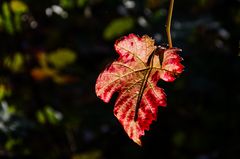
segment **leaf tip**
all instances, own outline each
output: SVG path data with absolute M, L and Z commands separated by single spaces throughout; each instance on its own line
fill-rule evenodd
M 142 143 L 140 139 L 135 139 L 134 142 L 138 144 L 140 146 L 142 146 Z

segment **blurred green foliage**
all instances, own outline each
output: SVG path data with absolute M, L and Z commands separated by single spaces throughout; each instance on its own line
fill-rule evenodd
M 60 0 L 59 2 L 60 6 L 62 6 L 64 8 L 70 9 L 76 7 L 77 6 L 78 7 L 82 7 L 89 1 L 87 0 Z
M 96 78 L 106 65 L 118 57 L 113 46 L 116 39 L 131 32 L 141 35 L 147 34 L 155 39 L 157 44 L 166 45 L 165 25 L 169 0 L 44 0 L 40 1 L 26 0 L 0 0 L 0 159 L 26 159 L 31 158 L 38 159 L 57 159 L 61 158 L 80 159 L 113 159 L 134 158 L 143 159 L 148 158 L 177 159 L 236 159 L 240 157 L 240 138 L 239 133 L 240 117 L 239 71 L 240 65 L 239 60 L 240 14 L 239 1 L 215 0 L 210 1 L 204 0 L 181 0 L 175 2 L 172 26 L 173 45 L 184 50 L 180 55 L 184 58 L 185 72 L 174 84 L 169 85 L 160 81 L 159 85 L 165 89 L 168 96 L 168 108 L 159 108 L 158 120 L 151 125 L 151 131 L 147 131 L 143 139 L 143 147 L 139 148 L 127 136 L 112 112 L 114 101 L 107 105 L 97 98 L 94 91 Z
M 7 56 L 4 60 L 4 67 L 8 68 L 13 72 L 18 72 L 22 70 L 24 66 L 24 58 L 22 54 L 18 52 L 19 53 L 16 53 L 12 56 L 14 57 L 11 57 Z
M 56 68 L 60 69 L 65 67 L 69 64 L 73 63 L 76 59 L 76 53 L 68 49 L 59 49 L 55 51 L 50 53 L 51 54 L 47 55 L 47 61 L 51 64 L 55 66 Z
M 60 121 L 62 120 L 62 114 L 59 112 L 55 110 L 51 107 L 49 106 L 45 106 L 43 110 L 40 110 L 36 112 L 36 116 L 39 123 L 44 124 L 47 122 L 50 122 L 48 123 L 55 125 L 53 124 L 57 124 Z
M 10 3 L 11 8 L 14 13 L 16 13 L 20 14 L 24 13 L 28 11 L 28 6 L 22 1 L 16 0 L 12 0 Z
M 2 11 L 2 16 L 0 13 L 0 27 L 4 27 L 9 34 L 13 34 L 16 31 L 21 31 L 21 22 L 22 24 L 21 16 L 26 13 L 28 12 L 28 6 L 22 1 L 17 0 L 13 0 L 9 2 L 7 2 L 3 1 L 1 5 Z
M 125 18 L 114 19 L 105 29 L 103 33 L 103 37 L 107 40 L 113 39 L 118 37 L 128 32 L 132 29 L 133 29 L 134 25 L 134 21 L 133 19 L 129 17 L 125 17 Z
M 14 30 L 13 25 L 11 19 L 11 14 L 10 9 L 8 3 L 4 2 L 2 5 L 2 9 L 3 15 L 4 18 L 3 23 L 8 33 L 13 34 Z

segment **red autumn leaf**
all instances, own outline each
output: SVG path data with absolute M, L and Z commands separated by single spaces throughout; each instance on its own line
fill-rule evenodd
M 141 38 L 133 34 L 130 34 L 115 42 L 115 49 L 119 55 L 119 58 L 115 61 L 100 74 L 96 82 L 96 92 L 97 96 L 107 103 L 115 92 L 118 92 L 118 97 L 116 100 L 114 108 L 114 114 L 123 126 L 125 131 L 132 140 L 138 144 L 141 145 L 140 137 L 144 135 L 144 131 L 148 130 L 152 121 L 157 119 L 157 114 L 158 106 L 166 106 L 166 96 L 163 89 L 157 86 L 157 82 L 161 79 L 168 82 L 174 81 L 176 76 L 183 71 L 183 67 L 180 63 L 182 59 L 177 53 L 182 50 L 176 48 L 168 49 L 158 46 L 158 47 L 154 45 L 154 40 L 146 35 Z

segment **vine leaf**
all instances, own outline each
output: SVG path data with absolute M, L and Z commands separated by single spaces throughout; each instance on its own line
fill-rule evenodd
M 118 92 L 118 96 L 115 103 L 114 110 L 114 114 L 123 126 L 125 131 L 131 139 L 139 145 L 141 145 L 140 137 L 144 135 L 145 130 L 149 130 L 150 125 L 152 121 L 157 119 L 157 114 L 158 106 L 166 106 L 166 96 L 163 89 L 157 86 L 157 82 L 161 79 L 167 82 L 171 82 L 175 80 L 176 76 L 180 74 L 183 70 L 184 66 L 180 63 L 182 59 L 177 53 L 182 50 L 175 48 L 167 49 L 163 47 L 154 45 L 154 40 L 146 35 L 139 37 L 134 34 L 130 34 L 118 40 L 115 42 L 115 51 L 119 54 L 119 58 L 116 60 L 100 74 L 96 82 L 96 87 L 95 87 L 97 96 L 107 103 L 109 102 L 114 92 Z

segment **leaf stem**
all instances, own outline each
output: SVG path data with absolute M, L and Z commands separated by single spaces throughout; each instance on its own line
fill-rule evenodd
M 172 13 L 173 12 L 174 0 L 170 0 L 170 2 L 168 14 L 166 26 L 167 39 L 168 39 L 169 48 L 172 48 L 173 47 L 172 42 L 171 33 L 171 29 L 170 31 L 171 27 Z

